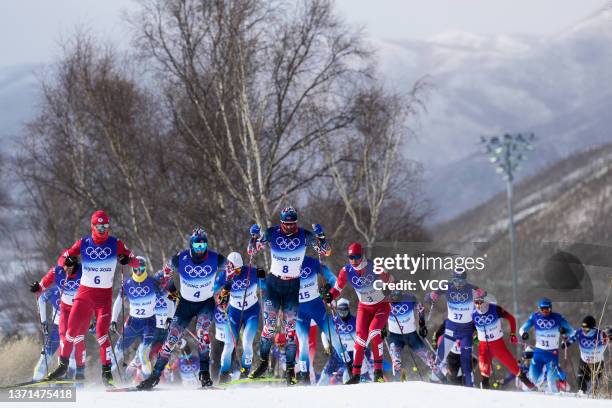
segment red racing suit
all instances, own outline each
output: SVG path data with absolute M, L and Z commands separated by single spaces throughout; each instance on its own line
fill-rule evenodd
M 102 240 L 97 240 L 90 235 L 78 240 L 58 258 L 58 265 L 63 266 L 66 256 L 77 256 L 81 258 L 82 272 L 81 283 L 76 294 L 72 308 L 69 313 L 65 340 L 61 346 L 60 356 L 67 359 L 70 355 L 74 345 L 82 342 L 89 326 L 92 313 L 96 318 L 96 333 L 97 341 L 100 347 L 100 358 L 102 365 L 111 365 L 111 345 L 108 334 L 110 325 L 112 308 L 112 288 L 118 255 L 124 254 L 130 258 L 128 265 L 132 267 L 138 267 L 139 263 L 132 252 L 124 245 L 122 241 L 112 236 L 108 236 Z
M 338 297 L 346 284 L 349 281 L 355 290 L 359 300 L 356 319 L 356 334 L 353 364 L 353 375 L 361 375 L 361 368 L 366 348 L 369 342 L 373 356 L 375 370 L 382 370 L 383 345 L 381 332 L 387 322 L 391 310 L 390 305 L 381 289 L 375 288 L 375 281 L 389 282 L 390 276 L 386 271 L 376 275 L 373 270 L 373 264 L 364 258 L 363 262 L 356 268 L 348 264 L 341 268 L 334 287 L 330 291 L 334 299 Z
M 503 308 L 495 304 L 490 304 L 486 312 L 482 313 L 476 310 L 473 312 L 472 317 L 478 334 L 479 344 L 479 368 L 482 376 L 486 377 L 490 377 L 492 370 L 492 359 L 496 358 L 515 376 L 519 374 L 520 370 L 516 360 L 511 352 L 506 345 L 503 338 L 503 331 L 501 323 L 501 318 L 508 320 L 512 334 L 516 333 L 516 322 L 514 317 Z

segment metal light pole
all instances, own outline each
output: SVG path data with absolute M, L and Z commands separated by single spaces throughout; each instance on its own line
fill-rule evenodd
M 519 163 L 526 159 L 525 152 L 533 149 L 532 143 L 536 137 L 532 134 L 522 135 L 524 134 L 504 134 L 503 137 L 494 136 L 490 137 L 481 136 L 481 143 L 485 146 L 485 150 L 489 155 L 489 159 L 492 164 L 496 165 L 496 172 L 504 175 L 503 178 L 506 182 L 507 192 L 508 222 L 511 256 L 510 260 L 513 286 L 513 312 L 516 319 L 519 320 L 518 295 L 518 277 L 516 261 L 516 247 L 513 210 L 513 187 L 514 173 L 520 169 Z

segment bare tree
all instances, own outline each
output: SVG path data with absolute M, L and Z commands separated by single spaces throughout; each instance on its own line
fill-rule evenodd
M 362 92 L 356 100 L 354 108 L 354 122 L 349 131 L 348 141 L 344 141 L 342 146 L 330 143 L 326 144 L 325 154 L 336 189 L 344 205 L 347 216 L 354 229 L 369 246 L 380 237 L 381 227 L 386 224 L 385 237 L 392 238 L 398 230 L 405 234 L 410 225 L 416 226 L 414 233 L 418 233 L 420 227 L 419 216 L 423 213 L 419 209 L 418 181 L 420 177 L 419 165 L 403 156 L 402 149 L 411 134 L 409 124 L 424 106 L 423 93 L 427 86 L 426 82 L 420 80 L 414 86 L 408 98 L 388 92 L 376 85 Z M 382 216 L 385 209 L 388 213 Z

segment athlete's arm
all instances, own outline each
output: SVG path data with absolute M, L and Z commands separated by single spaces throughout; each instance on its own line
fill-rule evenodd
M 55 280 L 55 267 L 51 267 L 43 277 L 40 282 L 40 288 L 41 286 L 40 292 L 45 291 L 45 290 L 53 285 Z
M 332 295 L 333 299 L 336 299 L 340 294 L 345 286 L 347 282 L 347 273 L 345 267 L 341 267 L 338 277 L 334 285 L 330 290 L 330 292 Z
M 38 307 L 40 316 L 40 323 L 43 323 L 47 321 L 46 310 L 46 305 L 47 299 L 46 292 L 45 292 L 38 297 L 37 302 Z
M 130 262 L 127 264 L 133 268 L 138 268 L 139 266 L 139 262 L 132 251 L 120 240 L 118 238 L 117 243 L 117 254 L 118 256 L 122 254 L 127 256 L 130 258 Z
M 505 319 L 509 322 L 511 333 L 514 334 L 516 333 L 516 321 L 515 317 L 500 306 L 496 305 L 495 305 L 497 312 L 497 314 L 501 317 Z
M 82 239 L 79 239 L 69 248 L 63 251 L 57 261 L 57 264 L 63 267 L 64 265 L 65 259 L 69 256 L 79 257 L 80 255 L 80 251 L 81 243 Z
M 325 264 L 321 263 L 321 268 L 324 279 L 329 285 L 333 287 L 335 285 L 337 278 Z
M 521 335 L 521 336 L 526 332 L 528 332 L 533 325 L 534 314 L 532 314 L 524 324 L 520 327 L 519 331 L 519 335 Z
M 122 294 L 123 288 L 121 288 L 120 291 L 113 304 L 111 319 L 112 322 L 116 322 L 122 307 Z

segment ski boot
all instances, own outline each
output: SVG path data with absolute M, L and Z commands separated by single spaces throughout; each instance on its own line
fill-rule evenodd
M 303 385 L 311 385 L 310 380 L 310 375 L 308 371 L 304 372 L 298 372 L 296 375 L 296 379 L 298 384 Z
M 381 369 L 378 369 L 374 370 L 374 378 L 373 382 L 383 383 L 386 382 L 386 381 L 383 374 L 383 370 Z
M 137 389 L 142 390 L 149 390 L 156 386 L 158 384 L 160 380 L 160 376 L 155 372 L 153 372 L 148 378 L 141 382 L 136 386 Z
M 521 372 L 518 377 L 521 382 L 530 390 L 535 390 L 536 388 L 535 384 L 532 383 L 527 376 L 528 375 L 524 372 Z
M 115 388 L 114 381 L 111 370 L 111 364 L 107 364 L 109 365 L 102 365 L 102 379 L 103 383 L 106 388 Z
M 295 385 L 297 382 L 295 376 L 294 368 L 292 367 L 287 367 L 286 373 L 286 377 L 287 385 L 292 386 L 290 385 Z
M 75 374 L 75 381 L 80 382 L 84 381 L 85 379 L 85 366 L 79 366 L 81 367 L 76 367 Z
M 359 384 L 361 381 L 361 375 L 359 374 L 353 374 L 349 380 L 344 384 L 346 385 L 350 385 Z
M 46 380 L 58 380 L 64 378 L 68 370 L 69 360 L 68 358 L 60 357 L 60 359 L 59 366 L 52 372 L 47 376 Z
M 232 381 L 231 373 L 229 372 L 224 372 L 219 374 L 219 384 L 222 384 L 227 383 Z
M 267 358 L 266 360 L 261 360 L 260 364 L 256 369 L 256 370 L 250 373 L 248 377 L 249 378 L 251 379 L 260 378 L 266 375 L 269 365 Z
M 202 387 L 209 387 L 213 385 L 213 383 L 210 376 L 210 372 L 208 371 L 199 371 L 199 375 L 198 376 Z
M 242 367 L 240 370 L 240 379 L 245 379 L 249 378 L 249 374 L 250 368 Z
M 481 379 L 481 388 L 484 389 L 490 389 L 490 381 L 489 377 L 487 377 L 483 376 Z

